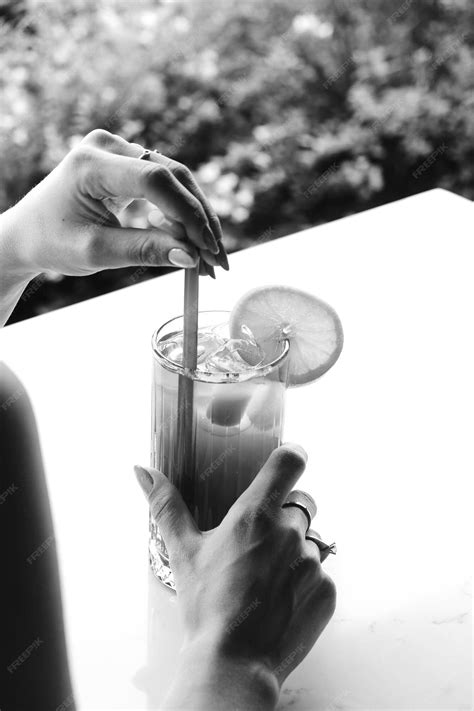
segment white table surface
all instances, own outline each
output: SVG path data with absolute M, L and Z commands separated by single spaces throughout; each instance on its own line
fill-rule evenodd
M 331 303 L 340 314 L 345 330 L 345 346 L 337 366 L 318 382 L 288 393 L 285 438 L 305 445 L 310 459 L 300 486 L 313 493 L 319 505 L 317 528 L 326 539 L 336 539 L 340 553 L 324 563 L 338 585 L 338 608 L 331 624 L 283 689 L 279 709 L 330 711 L 346 709 L 471 709 L 471 626 L 472 500 L 469 486 L 473 476 L 474 252 L 472 203 L 439 189 L 231 255 L 231 272 L 201 282 L 201 308 L 230 307 L 245 290 L 264 283 L 284 283 L 311 291 Z M 150 336 L 155 327 L 181 311 L 183 274 L 175 273 L 5 328 L 0 335 L 1 357 L 17 373 L 29 391 L 38 418 L 59 549 L 68 640 L 76 694 L 81 710 L 155 709 L 171 676 L 181 638 L 175 597 L 150 576 L 147 561 L 147 509 L 132 472 L 133 463 L 148 463 L 150 415 Z

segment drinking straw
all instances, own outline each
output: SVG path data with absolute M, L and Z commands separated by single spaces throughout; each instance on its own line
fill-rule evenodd
M 193 474 L 194 470 L 193 433 L 194 424 L 193 419 L 193 389 L 194 385 L 193 373 L 197 365 L 198 306 L 199 286 L 199 265 L 192 269 L 185 269 L 183 325 L 183 374 L 179 374 L 178 393 L 178 409 L 177 434 L 178 450 L 179 488 L 185 501 L 191 506 L 193 498 Z
M 198 322 L 199 275 L 199 266 L 192 269 L 185 269 L 184 304 L 183 352 L 183 364 L 185 372 L 189 371 L 194 371 L 197 365 L 197 344 Z

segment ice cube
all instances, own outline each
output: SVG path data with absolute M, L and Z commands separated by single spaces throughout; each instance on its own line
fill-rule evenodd
M 225 341 L 229 339 L 229 326 L 228 322 L 224 321 L 212 327 L 211 330 L 213 334 L 222 341 Z
M 263 355 L 258 346 L 255 344 L 243 339 L 229 339 L 205 359 L 205 365 L 207 370 L 211 371 L 237 373 L 246 372 L 259 365 L 263 359 Z
M 198 332 L 197 359 L 198 364 L 202 362 L 207 357 L 218 349 L 223 345 L 224 340 L 209 330 L 201 329 Z M 183 332 L 173 334 L 169 339 L 162 340 L 159 344 L 159 349 L 162 355 L 180 366 L 183 361 Z
M 226 341 L 212 329 L 201 328 L 198 332 L 198 347 L 197 360 L 198 364 L 203 362 L 208 356 L 220 348 Z
M 175 363 L 180 364 L 182 363 L 183 351 L 182 335 L 176 335 L 168 340 L 160 341 L 159 346 L 159 352 L 165 357 Z
M 264 353 L 257 344 L 250 330 L 246 326 L 242 327 L 242 338 L 234 339 L 223 337 L 228 324 L 221 324 L 211 328 L 206 327 L 198 330 L 197 368 L 202 371 L 234 373 L 248 372 L 262 363 L 264 359 Z M 168 359 L 179 365 L 183 363 L 183 333 L 174 333 L 168 338 L 159 343 L 160 352 Z

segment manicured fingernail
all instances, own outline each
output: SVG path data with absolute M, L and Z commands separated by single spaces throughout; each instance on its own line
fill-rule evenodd
M 169 251 L 168 255 L 168 259 L 170 263 L 176 266 L 186 268 L 191 268 L 197 265 L 198 258 L 193 256 L 187 252 L 179 248 L 174 248 Z
M 153 488 L 154 483 L 152 477 L 148 471 L 141 466 L 135 465 L 134 469 L 137 480 L 146 496 L 148 498 L 149 495 Z
M 209 276 L 210 276 L 214 279 L 216 278 L 215 273 L 214 267 L 210 265 L 205 262 L 203 262 L 205 265 L 205 267 Z
M 201 256 L 203 260 L 207 264 L 213 266 L 219 266 L 219 255 L 216 255 L 210 252 L 210 251 L 206 249 L 207 250 L 201 250 Z
M 209 226 L 210 225 L 205 225 L 203 231 L 202 236 L 207 248 L 214 254 L 219 254 L 219 247 L 215 238 Z
M 226 252 L 223 243 L 221 243 L 223 242 L 219 243 L 219 254 L 217 255 L 217 259 L 221 267 L 228 271 L 229 269 L 229 264 Z

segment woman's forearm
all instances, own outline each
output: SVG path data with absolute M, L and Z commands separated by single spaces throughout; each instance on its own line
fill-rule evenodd
M 189 645 L 181 652 L 174 680 L 161 707 L 162 711 L 189 711 L 221 711 L 225 709 L 232 711 L 274 711 L 278 700 L 279 686 L 275 676 L 267 666 L 261 662 L 234 658 L 224 653 L 213 644 L 199 644 Z
M 3 270 L 0 277 L 0 327 L 4 326 L 13 311 L 29 281 L 29 279 L 22 282 L 11 281 L 4 277 Z
M 10 316 L 28 283 L 35 275 L 34 271 L 29 272 L 21 263 L 18 254 L 17 245 L 18 239 L 15 215 L 12 209 L 0 215 L 0 327 L 4 325 Z

